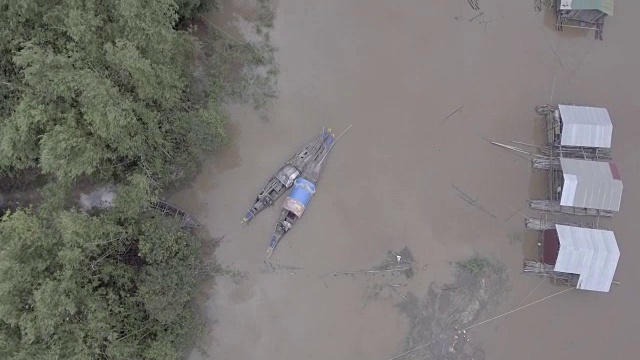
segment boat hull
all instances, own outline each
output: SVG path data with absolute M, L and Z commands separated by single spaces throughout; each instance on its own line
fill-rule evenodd
M 293 227 L 301 217 L 316 191 L 316 185 L 320 175 L 324 168 L 326 157 L 332 149 L 334 142 L 333 134 L 324 140 L 322 147 L 305 169 L 300 178 L 296 179 L 293 189 L 285 201 L 281 213 L 270 242 L 267 252 L 267 256 L 270 257 L 281 240 Z
M 322 133 L 311 141 L 299 152 L 288 160 L 269 180 L 256 197 L 254 204 L 246 213 L 242 221 L 244 223 L 251 221 L 256 215 L 266 208 L 270 206 L 288 190 L 310 162 L 317 158 L 318 153 L 324 148 L 325 140 L 329 137 L 334 138 L 330 129 L 323 129 Z

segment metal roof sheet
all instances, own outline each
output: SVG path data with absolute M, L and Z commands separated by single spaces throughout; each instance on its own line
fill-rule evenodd
M 607 109 L 583 106 L 563 105 L 558 105 L 562 122 L 561 145 L 570 146 L 580 146 L 606 148 L 611 148 L 613 126 Z
M 580 275 L 577 286 L 578 289 L 608 292 L 616 270 L 620 254 L 614 232 L 606 230 L 592 229 L 561 225 L 556 225 L 560 247 L 554 270 L 560 272 L 571 273 Z
M 561 9 L 578 10 L 598 10 L 603 12 L 610 16 L 613 15 L 614 0 L 561 0 Z
M 613 173 L 612 168 L 616 168 L 614 164 L 607 162 L 601 162 L 562 158 L 560 160 L 564 181 L 560 204 L 566 206 L 614 211 L 619 211 L 622 196 L 623 184 L 618 175 Z

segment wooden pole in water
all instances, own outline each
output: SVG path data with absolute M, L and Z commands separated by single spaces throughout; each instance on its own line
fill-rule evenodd
M 336 142 L 353 126 L 353 124 L 351 124 L 336 138 Z

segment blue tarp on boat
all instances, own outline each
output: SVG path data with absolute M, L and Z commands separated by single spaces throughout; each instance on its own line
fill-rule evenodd
M 306 207 L 306 206 L 315 192 L 315 185 L 309 181 L 303 178 L 296 179 L 292 190 L 289 197 L 297 201 L 301 204 Z

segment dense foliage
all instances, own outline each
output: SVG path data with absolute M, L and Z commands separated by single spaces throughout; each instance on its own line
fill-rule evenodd
M 13 0 L 0 0 L 0 170 L 6 174 L 35 167 L 62 180 L 72 181 L 82 176 L 103 180 L 122 179 L 134 172 L 141 172 L 160 185 L 181 179 L 193 168 L 200 154 L 224 141 L 223 127 L 225 115 L 215 95 L 202 103 L 193 100 L 189 86 L 192 75 L 190 60 L 199 49 L 199 44 L 191 34 L 175 29 L 182 16 L 192 16 L 199 6 L 200 0 Z
M 141 211 L 149 198 L 149 187 L 145 177 L 135 177 L 130 184 L 119 189 L 119 199 L 127 199 L 111 210 L 91 216 L 70 210 L 21 210 L 5 216 L 0 224 L 0 342 L 0 359 L 174 359 L 179 357 L 184 345 L 197 329 L 190 303 L 195 290 L 195 271 L 200 241 L 159 215 Z
M 214 66 L 204 71 L 206 79 L 195 79 L 195 64 L 206 58 L 197 39 L 187 30 L 190 18 L 203 8 L 200 0 L 0 0 L 0 178 L 20 182 L 44 174 L 37 186 L 49 181 L 42 191 L 43 202 L 36 207 L 11 211 L 0 220 L 0 359 L 177 359 L 199 326 L 191 309 L 201 242 L 174 222 L 145 210 L 161 186 L 184 179 L 196 166 L 201 155 L 225 141 L 225 115 L 220 101 L 223 70 Z M 79 179 L 116 184 L 118 197 L 115 208 L 88 214 L 75 210 L 67 193 Z M 222 66 L 219 60 L 205 59 L 204 63 Z
M 225 115 L 221 98 L 230 96 L 262 106 L 275 95 L 277 68 L 267 29 L 273 25 L 273 14 L 266 0 L 259 0 L 257 32 L 262 39 L 254 44 L 213 37 L 204 47 L 191 33 L 203 34 L 191 19 L 215 0 L 0 0 L 0 190 L 19 190 L 33 196 L 37 187 L 42 202 L 24 210 L 22 201 L 0 201 L 1 211 L 14 208 L 0 219 L 0 359 L 179 359 L 201 324 L 195 318 L 192 306 L 197 272 L 200 267 L 200 241 L 178 224 L 145 209 L 164 186 L 183 180 L 196 169 L 201 156 L 225 142 Z M 115 208 L 87 213 L 78 211 L 70 192 L 79 184 L 112 183 L 118 188 Z

